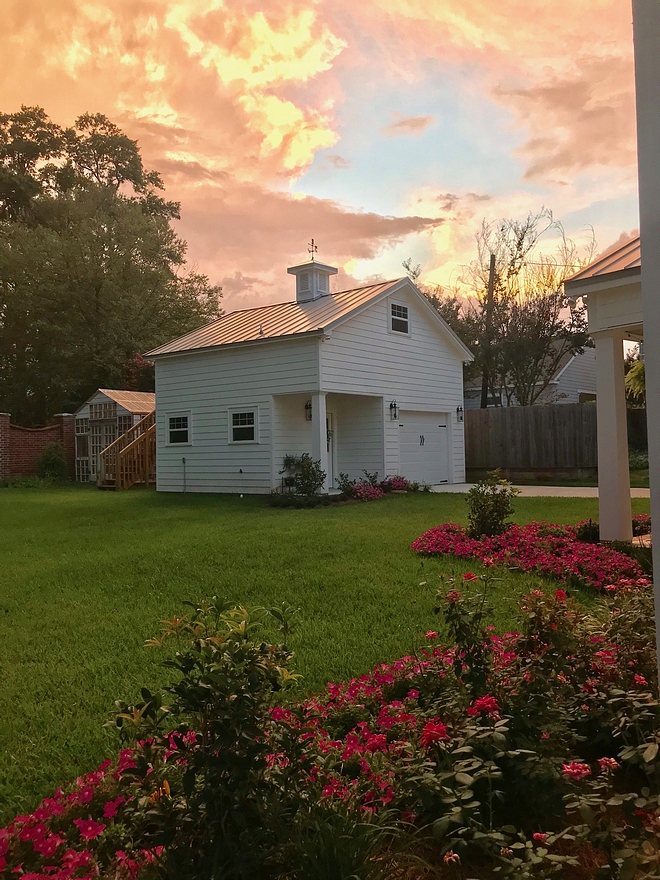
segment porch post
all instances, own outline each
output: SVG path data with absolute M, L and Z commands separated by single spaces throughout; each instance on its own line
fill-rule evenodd
M 642 293 L 645 351 L 646 393 L 651 498 L 650 503 L 652 520 L 656 522 L 656 535 L 660 518 L 660 302 L 657 294 L 660 289 L 660 179 L 658 157 L 660 153 L 660 40 L 660 9 L 656 0 L 633 0 L 633 14 L 637 123 L 638 176 L 642 265 Z M 660 663 L 660 577 L 656 576 L 660 568 L 660 540 L 653 540 L 655 618 L 657 655 Z
M 322 492 L 327 494 L 328 488 L 328 481 L 327 476 L 329 472 L 328 456 L 326 392 L 314 392 L 312 396 L 312 459 L 315 461 L 320 461 L 322 470 L 326 473 L 326 479 L 322 487 Z
M 632 541 L 632 518 L 628 456 L 627 419 L 624 377 L 623 330 L 611 330 L 594 334 L 596 350 L 598 464 L 599 510 L 600 536 L 602 540 Z

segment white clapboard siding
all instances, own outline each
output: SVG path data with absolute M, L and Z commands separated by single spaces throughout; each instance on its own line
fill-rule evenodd
M 417 297 L 404 291 L 392 299 L 410 307 L 410 335 L 389 332 L 390 299 L 382 300 L 335 329 L 329 337 L 321 342 L 321 378 L 323 391 L 382 396 L 385 443 L 385 469 L 388 475 L 399 471 L 398 427 L 389 421 L 389 402 L 395 399 L 400 410 L 446 413 L 450 432 L 452 466 L 449 476 L 450 482 L 463 482 L 465 477 L 463 424 L 457 420 L 456 408 L 463 405 L 463 379 L 462 354 L 442 327 L 437 327 L 432 317 Z
M 265 493 L 270 491 L 275 467 L 272 445 L 272 427 L 273 395 L 286 392 L 307 393 L 318 384 L 318 362 L 316 339 L 299 339 L 203 352 L 157 359 L 156 365 L 157 423 L 157 486 L 160 491 L 183 491 L 185 457 L 185 491 L 198 492 Z M 258 408 L 259 443 L 233 444 L 229 442 L 229 409 Z M 190 445 L 168 446 L 167 441 L 167 418 L 173 413 L 191 413 L 192 436 Z
M 355 396 L 328 394 L 326 400 L 327 411 L 333 415 L 335 458 L 335 476 L 343 472 L 353 479 L 363 477 L 363 471 L 377 472 L 382 480 L 385 475 L 385 468 L 383 450 L 383 402 L 381 397 Z
M 299 456 L 305 453 L 312 455 L 312 432 L 311 421 L 306 421 L 305 410 L 305 402 L 311 398 L 309 394 L 289 394 L 273 396 L 273 487 L 281 485 L 282 477 L 281 471 L 284 455 L 292 455 Z

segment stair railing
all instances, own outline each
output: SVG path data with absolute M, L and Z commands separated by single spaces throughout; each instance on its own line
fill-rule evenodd
M 117 490 L 126 489 L 138 482 L 142 482 L 147 486 L 151 483 L 155 483 L 155 463 L 156 451 L 155 428 L 155 411 L 146 416 L 102 451 L 99 457 L 99 466 L 97 470 L 97 485 L 105 487 L 112 483 Z

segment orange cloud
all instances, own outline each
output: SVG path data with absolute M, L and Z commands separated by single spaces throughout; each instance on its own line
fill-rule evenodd
M 432 115 L 424 115 L 404 117 L 400 117 L 399 114 L 394 114 L 399 118 L 383 129 L 384 133 L 389 136 L 420 134 L 430 126 L 436 120 Z

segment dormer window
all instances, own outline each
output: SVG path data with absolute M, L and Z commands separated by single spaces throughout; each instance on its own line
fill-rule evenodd
M 398 333 L 409 334 L 409 310 L 407 306 L 402 305 L 395 303 L 391 303 L 391 314 L 390 318 L 391 324 L 391 330 Z

